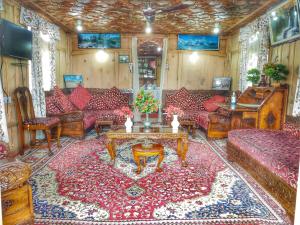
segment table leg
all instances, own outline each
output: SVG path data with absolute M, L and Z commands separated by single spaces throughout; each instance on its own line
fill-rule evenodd
M 183 167 L 187 167 L 186 156 L 188 149 L 188 139 L 184 139 L 182 140 L 183 142 L 183 150 L 181 154 L 182 165 Z
M 183 139 L 179 138 L 177 140 L 177 154 L 179 158 L 181 158 L 182 144 L 182 140 Z
M 133 153 L 133 157 L 135 162 L 137 166 L 136 174 L 140 174 L 141 172 L 141 165 L 140 158 L 137 153 Z
M 156 172 L 162 172 L 162 168 L 160 166 L 164 158 L 164 152 L 163 151 L 159 153 L 159 156 L 157 165 Z
M 114 139 L 109 139 L 108 142 L 107 148 L 111 158 L 111 160 L 115 161 L 116 155 L 115 148 L 115 144 Z
M 192 126 L 192 137 L 195 138 L 196 136 L 196 127 L 194 126 Z

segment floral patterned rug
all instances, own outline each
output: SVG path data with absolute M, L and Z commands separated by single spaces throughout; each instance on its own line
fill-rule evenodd
M 32 185 L 35 216 L 35 224 L 118 224 L 122 225 L 169 224 L 290 224 L 282 209 L 248 174 L 239 167 L 226 161 L 225 141 L 207 141 L 200 132 L 195 139 L 190 139 L 188 157 L 188 167 L 182 168 L 175 151 L 176 143 L 169 141 L 160 142 L 165 146 L 165 156 L 162 166 L 163 172 L 155 172 L 157 159 L 153 157 L 147 158 L 147 165 L 139 176 L 135 173 L 136 167 L 132 157 L 131 146 L 143 140 L 129 140 L 117 143 L 117 160 L 113 166 L 105 145 L 105 136 L 96 139 L 93 132 L 87 139 L 82 141 L 69 138 L 63 138 L 63 148 L 54 150 L 55 154 L 50 158 L 41 150 L 28 152 L 21 160 L 31 163 L 34 171 L 30 181 Z

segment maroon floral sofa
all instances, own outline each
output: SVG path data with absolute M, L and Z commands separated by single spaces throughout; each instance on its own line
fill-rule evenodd
M 180 121 L 185 120 L 189 120 L 194 121 L 197 127 L 203 129 L 208 135 L 210 124 L 210 119 L 209 115 L 213 112 L 218 110 L 218 107 L 213 106 L 213 108 L 209 107 L 212 105 L 207 105 L 209 100 L 217 96 L 223 96 L 224 101 L 228 101 L 229 97 L 231 93 L 230 91 L 208 90 L 188 90 L 183 87 L 179 90 L 163 90 L 162 96 L 162 100 L 163 108 L 164 109 L 171 105 L 179 108 L 184 111 L 184 116 L 178 119 Z M 164 123 L 169 123 L 172 118 L 167 118 L 165 114 L 163 118 Z
M 292 217 L 294 216 L 295 208 L 297 181 L 299 169 L 300 143 L 300 123 L 292 124 L 287 122 L 288 129 L 282 130 L 265 130 L 253 129 L 233 130 L 229 132 L 228 136 L 227 149 L 228 159 L 236 162 L 242 166 L 278 200 L 286 210 L 288 214 Z M 300 116 L 297 120 L 300 122 Z
M 114 87 L 110 89 L 86 88 L 79 86 L 74 89 L 61 89 L 60 91 L 55 88 L 51 91 L 45 92 L 46 98 L 46 112 L 47 116 L 52 116 L 59 117 L 62 123 L 62 135 L 83 138 L 88 130 L 93 129 L 96 119 L 113 121 L 114 124 L 119 125 L 125 123 L 125 118 L 115 114 L 113 110 L 119 109 L 124 106 L 128 106 L 132 100 L 132 94 L 130 91 L 120 90 Z

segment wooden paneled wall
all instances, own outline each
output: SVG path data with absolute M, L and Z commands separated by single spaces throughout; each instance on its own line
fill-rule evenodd
M 289 84 L 289 90 L 288 107 L 287 111 L 288 115 L 291 115 L 293 110 L 293 106 L 295 99 L 297 81 L 299 72 L 300 60 L 300 40 L 299 40 L 292 42 L 283 44 L 278 46 L 272 47 L 270 53 L 270 61 L 278 63 L 281 63 L 287 66 L 289 70 L 289 74 L 285 83 Z
M 22 77 L 21 67 L 13 65 L 12 63 L 20 62 L 18 60 L 13 58 L 7 57 L 3 57 L 4 60 L 2 73 L 3 77 L 3 87 L 8 96 L 12 97 L 12 94 L 16 87 L 23 86 L 28 86 L 28 61 L 24 60 L 22 61 L 24 64 L 22 68 L 23 74 Z M 57 73 L 57 77 L 60 78 L 60 73 L 66 73 L 70 71 L 70 67 L 71 59 L 70 61 L 71 43 L 70 36 L 61 30 L 61 40 L 57 46 L 57 53 L 56 57 L 57 63 L 56 71 Z M 14 102 L 5 105 L 6 114 L 8 127 L 9 139 L 9 144 L 11 151 L 17 152 L 19 148 L 18 138 L 17 121 Z M 1 18 L 5 19 L 17 24 L 20 24 L 20 5 L 13 0 L 4 0 L 4 11 L 1 11 Z
M 169 35 L 168 38 L 169 42 L 168 55 L 167 59 L 168 67 L 164 83 L 164 88 L 169 89 L 177 89 L 184 86 L 189 89 L 210 89 L 212 84 L 213 77 L 218 76 L 224 76 L 226 56 L 226 39 L 222 38 L 220 42 L 220 51 L 198 51 L 198 59 L 194 64 L 190 60 L 191 51 L 182 51 L 176 50 L 177 46 L 177 35 Z M 84 50 L 77 48 L 77 37 L 75 34 L 72 39 L 72 73 L 77 74 L 82 74 L 84 78 L 84 85 L 87 87 L 92 87 L 105 88 L 115 86 L 121 88 L 132 88 L 132 73 L 129 72 L 128 64 L 120 64 L 117 57 L 121 54 L 125 54 L 131 56 L 131 43 L 132 35 L 126 34 L 121 34 L 121 49 L 110 49 L 105 51 L 109 54 L 109 59 L 104 63 L 99 63 L 96 59 L 95 55 L 97 50 L 86 49 Z M 155 35 L 154 33 L 153 38 L 161 37 L 163 35 Z M 137 38 L 144 36 L 142 33 Z

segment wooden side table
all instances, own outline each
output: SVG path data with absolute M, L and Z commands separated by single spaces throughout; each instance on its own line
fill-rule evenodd
M 192 134 L 193 138 L 195 138 L 196 130 L 196 125 L 195 121 L 189 120 L 180 120 L 180 125 L 183 127 L 187 127 L 188 131 L 189 134 L 192 130 Z
M 138 174 L 140 174 L 142 170 L 141 159 L 142 157 L 143 159 L 143 165 L 145 168 L 146 164 L 146 158 L 152 156 L 159 156 L 157 165 L 156 172 L 162 172 L 162 170 L 160 167 L 160 165 L 164 158 L 164 147 L 160 144 L 152 144 L 151 146 L 147 147 L 145 147 L 141 144 L 137 144 L 132 146 L 132 151 L 134 160 L 138 167 L 137 171 L 135 172 Z
M 113 121 L 109 120 L 99 120 L 97 119 L 95 123 L 95 129 L 98 136 L 99 136 L 100 132 L 102 132 L 102 127 L 105 126 L 110 126 L 110 128 L 113 124 Z

